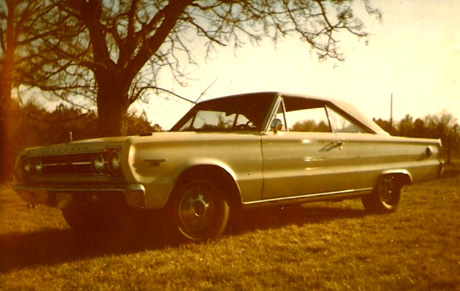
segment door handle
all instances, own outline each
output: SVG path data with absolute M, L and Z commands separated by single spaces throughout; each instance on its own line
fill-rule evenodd
M 340 151 L 341 150 L 343 149 L 344 142 L 342 141 L 335 141 L 334 143 L 333 141 L 333 146 L 338 147 Z

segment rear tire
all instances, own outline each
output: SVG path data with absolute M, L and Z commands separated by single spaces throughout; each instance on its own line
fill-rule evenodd
M 394 212 L 398 209 L 401 193 L 401 189 L 402 187 L 397 178 L 393 175 L 385 175 L 380 177 L 376 186 L 372 193 L 368 195 L 362 197 L 362 202 L 366 210 L 376 213 L 389 213 Z

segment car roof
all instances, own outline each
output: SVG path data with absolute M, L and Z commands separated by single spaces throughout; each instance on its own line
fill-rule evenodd
M 239 97 L 243 97 L 249 95 L 265 95 L 269 94 L 284 96 L 289 97 L 302 98 L 312 100 L 316 100 L 332 104 L 344 111 L 363 124 L 377 134 L 390 135 L 385 131 L 371 119 L 365 115 L 354 106 L 350 103 L 330 98 L 313 96 L 302 94 L 284 92 L 274 91 L 262 91 L 260 92 L 244 93 L 219 97 L 205 100 L 197 103 L 202 103 L 218 99 L 227 98 Z
M 376 133 L 381 134 L 387 135 L 389 134 L 385 131 L 377 124 L 371 119 L 369 118 L 353 105 L 350 103 L 330 98 L 311 96 L 299 94 L 295 94 L 287 93 L 280 92 L 279 94 L 283 96 L 297 97 L 302 98 L 327 102 L 333 104 L 337 107 L 341 109 L 366 126 Z

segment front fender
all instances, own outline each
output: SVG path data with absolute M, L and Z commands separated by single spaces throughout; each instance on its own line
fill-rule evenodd
M 194 172 L 198 172 L 198 169 L 213 169 L 213 171 L 209 171 L 203 172 L 204 178 L 212 178 L 213 173 L 215 173 L 220 170 L 226 173 L 235 184 L 238 193 L 241 193 L 237 182 L 236 175 L 230 167 L 222 161 L 213 159 L 190 159 L 175 167 L 174 171 L 169 171 L 164 175 L 157 175 L 149 179 L 149 183 L 144 185 L 146 189 L 146 199 L 145 204 L 146 208 L 155 209 L 164 208 L 176 185 L 184 175 L 188 175 Z

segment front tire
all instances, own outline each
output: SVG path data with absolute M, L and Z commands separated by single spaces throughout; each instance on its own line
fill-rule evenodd
M 172 216 L 169 221 L 173 223 L 172 231 L 183 240 L 198 242 L 216 238 L 223 234 L 227 225 L 230 211 L 227 199 L 214 183 L 205 179 L 194 179 L 187 182 L 180 186 L 174 195 L 171 205 L 172 209 L 168 211 Z
M 401 193 L 401 185 L 398 180 L 394 175 L 385 175 L 380 177 L 376 186 L 372 193 L 363 197 L 362 198 L 362 202 L 366 210 L 376 213 L 389 213 L 394 212 L 398 209 Z

